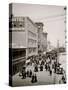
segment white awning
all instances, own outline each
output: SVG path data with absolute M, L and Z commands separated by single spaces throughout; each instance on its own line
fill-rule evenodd
M 27 48 L 25 46 L 18 44 L 20 45 L 13 43 L 12 44 L 12 48 Z

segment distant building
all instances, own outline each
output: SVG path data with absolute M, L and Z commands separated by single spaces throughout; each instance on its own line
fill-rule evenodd
M 44 24 L 41 22 L 36 22 L 35 24 L 37 25 L 38 29 L 38 54 L 40 55 L 45 51 L 47 50 L 47 33 L 45 33 L 43 32 L 43 28 Z
M 34 23 L 37 25 L 38 29 L 38 53 L 41 54 L 42 50 L 42 43 L 43 31 L 43 23 L 39 22 Z
M 42 46 L 43 52 L 47 52 L 47 33 L 45 32 L 43 32 L 42 42 Z
M 19 66 L 20 66 L 22 65 L 19 65 L 23 63 L 24 65 L 24 58 L 23 60 L 24 57 L 28 58 L 30 56 L 39 54 L 38 53 L 38 38 L 37 27 L 29 17 L 16 17 L 12 16 L 12 19 L 11 17 L 9 21 L 9 25 L 10 31 L 9 29 L 10 33 L 9 31 L 10 35 L 11 36 L 12 36 L 10 44 L 10 49 L 12 49 L 12 57 L 13 61 L 12 59 L 13 63 L 13 70 L 18 71 L 19 70 Z

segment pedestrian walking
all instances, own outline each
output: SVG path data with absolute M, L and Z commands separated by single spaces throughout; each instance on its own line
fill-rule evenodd
M 38 66 L 35 66 L 35 67 L 34 71 L 37 72 L 38 72 Z
M 34 78 L 35 80 L 34 73 L 32 76 L 31 82 L 34 83 L 35 82 Z
M 34 79 L 35 77 L 35 82 L 37 82 L 37 77 L 35 73 Z
M 29 77 L 33 76 L 32 75 L 32 71 L 30 69 L 30 73 Z
M 40 65 L 40 71 L 43 71 L 43 67 L 44 66 Z
M 22 80 L 23 78 L 23 69 L 22 71 Z
M 22 79 L 26 78 L 25 77 L 25 72 L 22 72 Z
M 57 67 L 57 63 L 55 61 L 54 63 L 54 73 L 56 73 Z
M 47 72 L 47 64 L 45 64 L 45 68 Z
M 63 83 L 67 83 L 66 82 L 64 75 L 63 74 L 62 79 Z
M 48 71 L 50 71 L 50 67 L 48 63 Z
M 24 78 L 26 78 L 26 70 L 24 73 Z
M 27 69 L 26 75 L 27 73 L 27 77 L 29 77 L 29 71 Z
M 50 72 L 50 76 L 52 76 L 52 70 L 48 71 Z

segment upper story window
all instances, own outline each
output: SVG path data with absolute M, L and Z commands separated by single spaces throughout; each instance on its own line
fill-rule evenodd
M 9 27 L 12 28 L 21 28 L 25 27 L 25 23 L 24 22 L 20 22 L 12 21 L 14 22 L 9 22 Z
M 9 28 L 16 28 L 14 29 L 18 28 L 21 29 L 19 28 L 24 28 L 25 26 L 25 19 L 23 18 L 13 17 L 13 18 L 9 20 Z
M 13 27 L 16 27 L 16 24 L 13 24 Z
M 22 27 L 22 24 L 20 24 L 20 27 Z

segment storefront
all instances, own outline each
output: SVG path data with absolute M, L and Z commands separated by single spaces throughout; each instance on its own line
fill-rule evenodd
M 25 57 L 21 57 L 23 58 L 19 58 L 13 61 L 12 64 L 12 71 L 13 75 L 17 73 L 22 71 L 23 64 L 24 66 L 26 61 Z
M 16 74 L 17 73 L 22 70 L 22 66 L 25 64 L 26 60 L 25 55 L 26 57 L 26 50 L 24 49 L 20 49 L 16 48 L 18 49 L 13 49 L 12 52 L 12 75 Z

